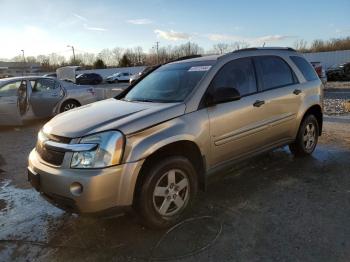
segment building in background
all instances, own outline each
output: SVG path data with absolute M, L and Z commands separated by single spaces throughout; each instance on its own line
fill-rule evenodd
M 41 65 L 37 63 L 16 62 L 4 62 L 0 61 L 0 78 L 2 78 L 12 76 L 18 76 L 36 74 L 41 71 Z
M 326 70 L 332 66 L 350 62 L 350 50 L 341 50 L 337 51 L 322 52 L 308 53 L 304 53 L 304 57 L 310 62 L 320 62 L 324 68 Z

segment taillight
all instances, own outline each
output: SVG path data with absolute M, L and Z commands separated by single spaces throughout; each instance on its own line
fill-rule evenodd
M 315 70 L 318 76 L 321 77 L 322 77 L 322 66 L 319 66 L 315 68 Z

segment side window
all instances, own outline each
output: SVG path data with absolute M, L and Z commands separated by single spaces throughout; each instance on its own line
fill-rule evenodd
M 0 87 L 0 96 L 15 96 L 17 95 L 19 91 L 26 91 L 26 80 L 20 80 L 22 81 L 17 81 L 8 83 Z
M 219 71 L 214 78 L 211 84 L 211 88 L 218 89 L 216 88 L 230 87 L 235 88 L 239 91 L 241 96 L 245 96 L 257 92 L 256 80 L 255 76 L 254 67 L 252 61 L 252 59 L 248 58 L 243 58 L 241 59 L 234 60 L 224 65 Z
M 290 56 L 291 59 L 301 72 L 306 80 L 308 81 L 312 81 L 318 79 L 318 75 L 316 74 L 315 70 L 304 58 L 297 56 Z
M 56 82 L 52 79 L 36 79 L 38 80 L 33 80 L 31 81 L 32 87 L 34 92 L 46 92 L 54 89 L 58 86 L 54 83 Z
M 254 58 L 257 64 L 257 69 L 261 78 L 262 84 L 262 89 L 263 91 L 289 85 L 296 83 L 296 80 L 294 74 L 289 66 L 282 58 L 274 56 L 262 56 Z

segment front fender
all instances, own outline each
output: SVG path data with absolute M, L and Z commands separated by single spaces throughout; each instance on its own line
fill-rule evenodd
M 175 142 L 188 141 L 195 143 L 198 147 L 202 155 L 205 156 L 209 153 L 210 147 L 209 125 L 208 116 L 206 110 L 202 110 L 183 115 L 170 120 L 131 135 L 127 136 L 123 161 L 126 162 L 132 162 L 147 158 L 149 156 L 158 150 L 165 146 Z

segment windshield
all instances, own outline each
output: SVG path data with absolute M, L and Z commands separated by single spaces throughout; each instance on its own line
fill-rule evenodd
M 163 102 L 182 102 L 198 83 L 214 63 L 215 59 L 210 61 L 206 61 L 168 64 L 159 68 L 147 76 L 141 81 L 134 86 L 124 98 L 127 101 Z

